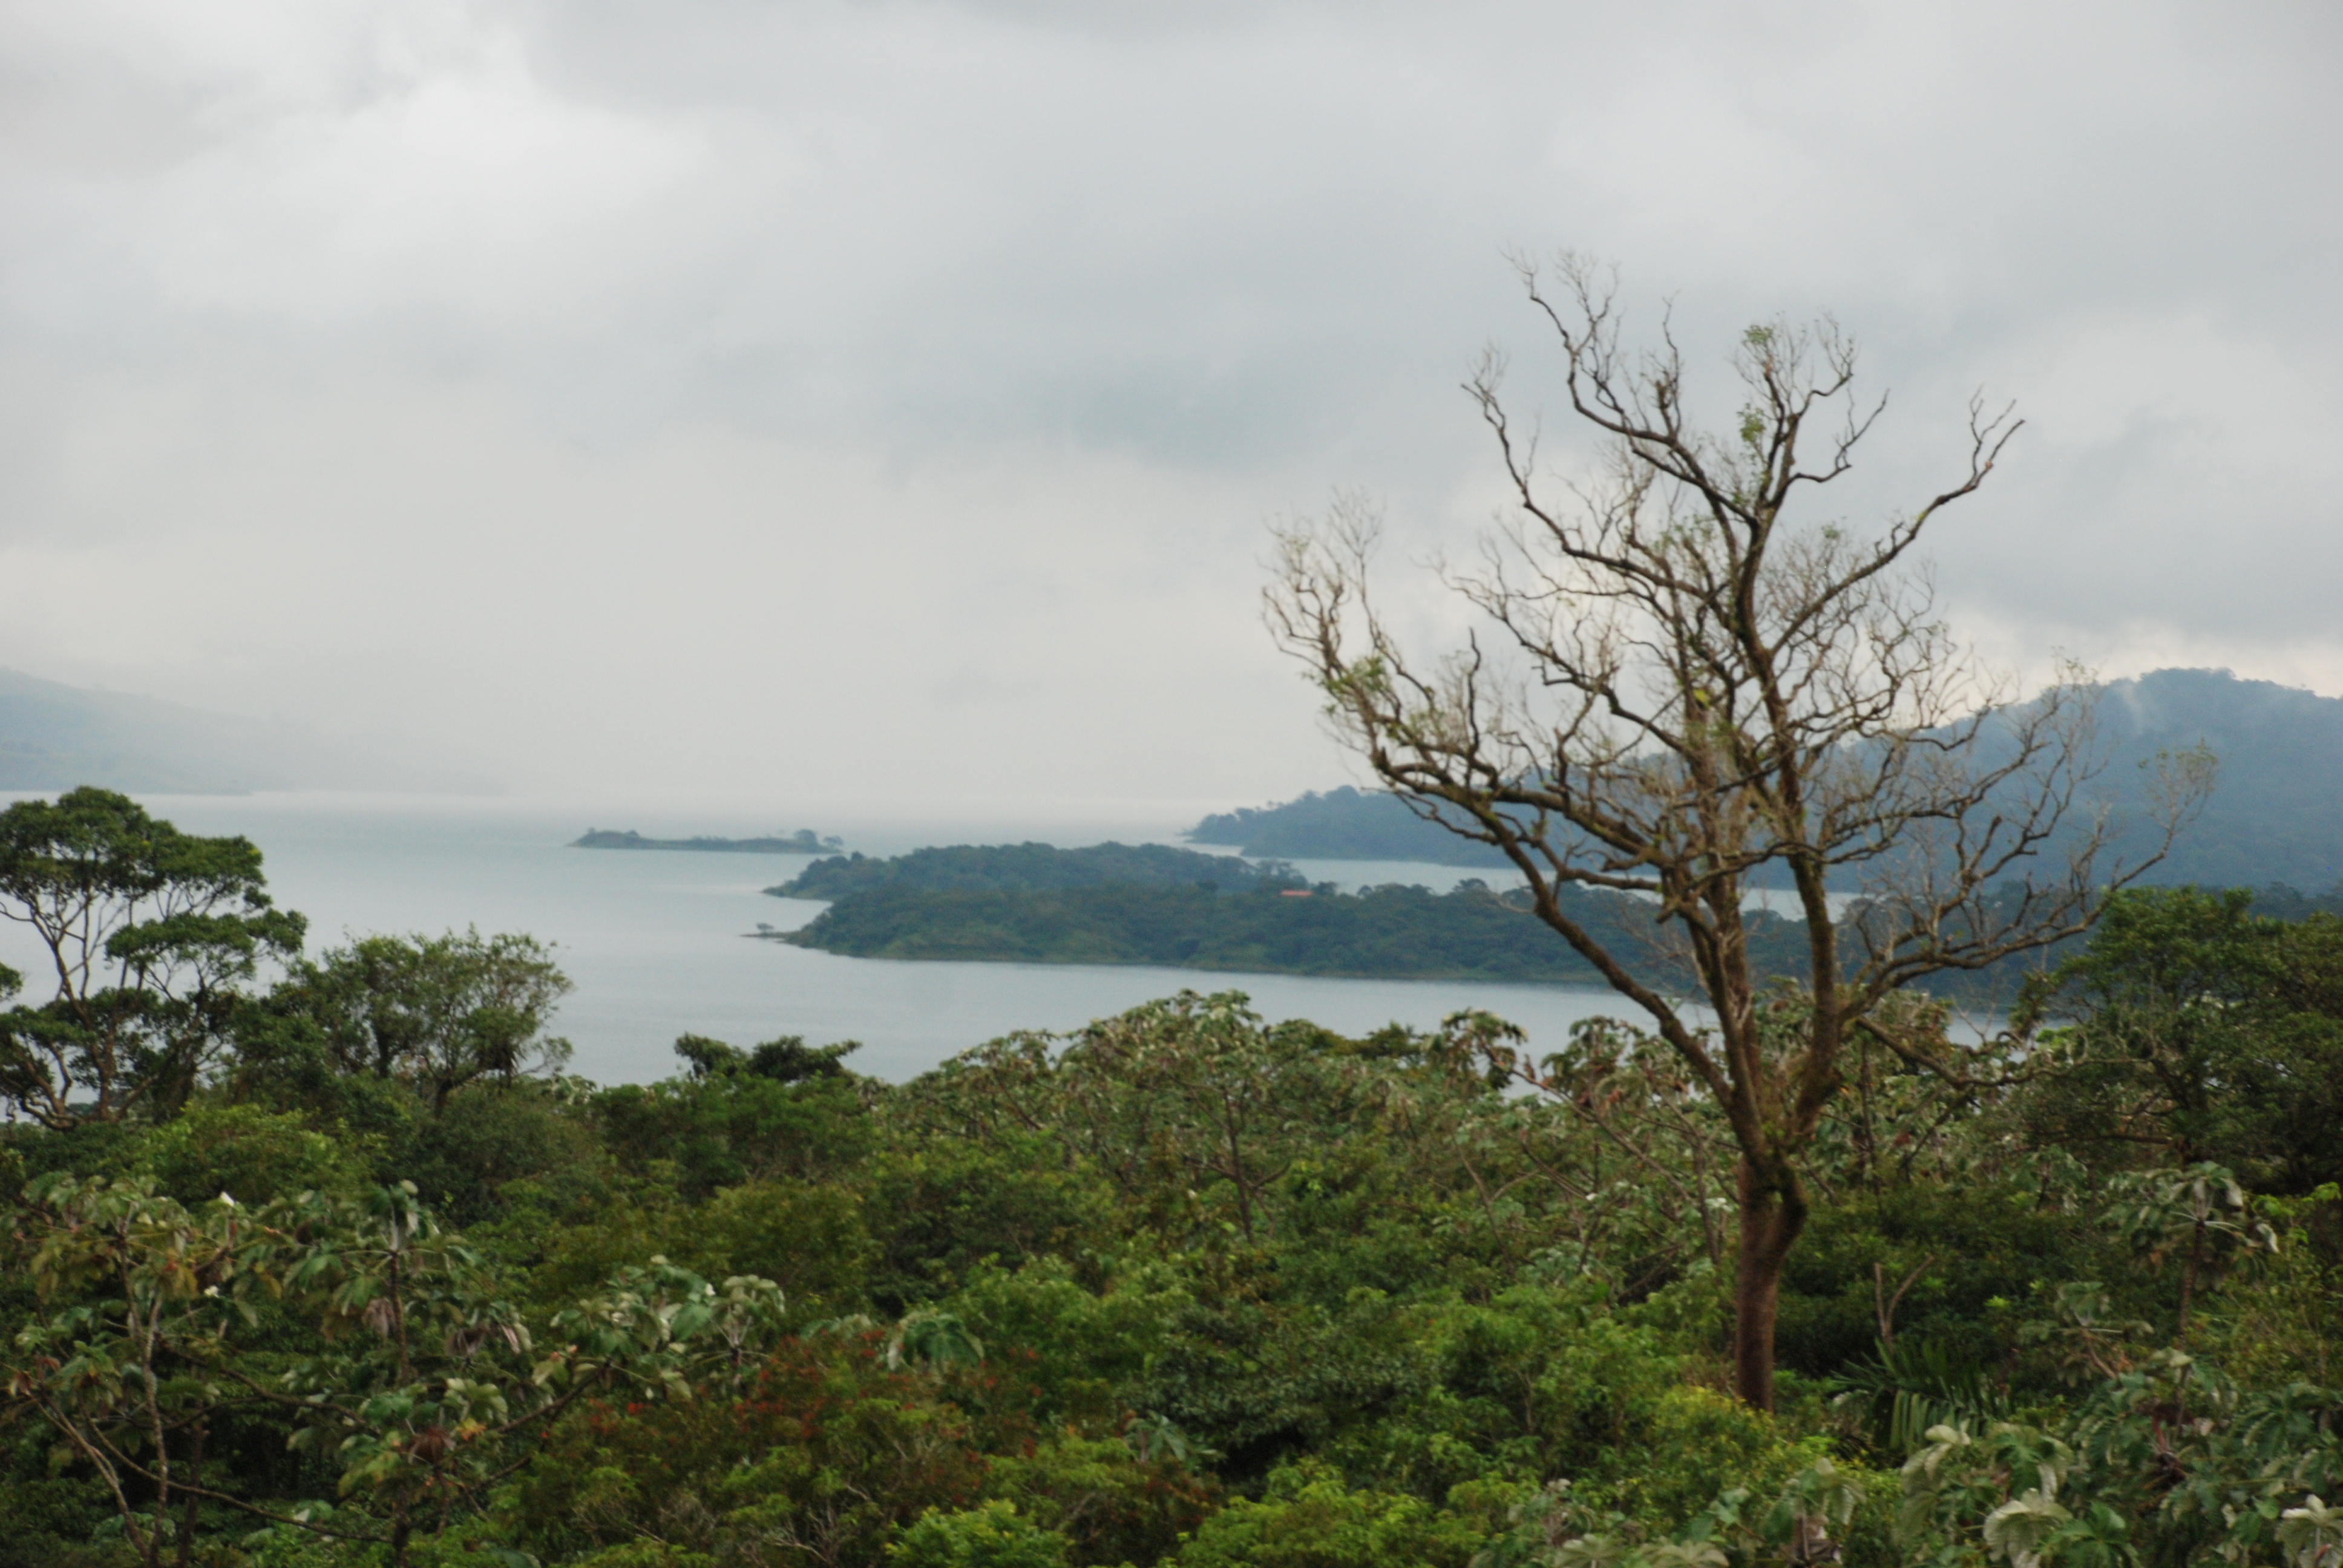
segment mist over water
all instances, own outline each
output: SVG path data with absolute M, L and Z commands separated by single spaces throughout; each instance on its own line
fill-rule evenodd
M 259 846 L 277 903 L 309 916 L 310 953 L 371 932 L 525 931 L 550 943 L 576 986 L 554 1025 L 577 1049 L 571 1070 L 602 1082 L 648 1081 L 673 1073 L 672 1040 L 687 1031 L 745 1045 L 789 1033 L 819 1044 L 858 1039 L 857 1070 L 896 1081 L 919 1074 L 952 1054 L 1018 1029 L 1064 1030 L 1183 989 L 1245 991 L 1270 1019 L 1302 1017 L 1351 1035 L 1395 1020 L 1423 1028 L 1464 1007 L 1490 1010 L 1528 1030 L 1535 1051 L 1557 1050 L 1576 1020 L 1626 1009 L 1605 990 L 1459 981 L 1360 980 L 1155 968 L 890 961 L 843 958 L 752 938 L 759 923 L 787 930 L 812 919 L 824 905 L 761 893 L 798 874 L 809 857 L 659 851 L 594 851 L 566 847 L 588 828 L 636 829 L 651 837 L 747 836 L 808 826 L 866 854 L 891 854 L 930 844 L 1042 840 L 1068 847 L 1107 840 L 1174 843 L 1197 813 L 1066 814 L 1063 818 L 922 822 L 685 803 L 584 801 L 570 799 L 383 796 L 308 792 L 241 797 L 142 795 L 147 809 L 189 833 L 245 835 Z M 1400 880 L 1444 890 L 1475 871 L 1411 862 L 1299 862 L 1305 876 L 1347 888 Z M 28 931 L 0 927 L 0 958 L 25 972 L 27 1000 L 49 993 Z

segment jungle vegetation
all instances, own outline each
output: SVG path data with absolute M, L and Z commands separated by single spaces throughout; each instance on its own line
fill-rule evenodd
M 0 1563 L 11 1568 L 537 1563 L 546 1568 L 1513 1568 L 2331 1566 L 2343 1548 L 2343 920 L 2258 917 L 2245 894 L 2143 889 L 2117 895 L 2092 936 L 1950 1080 L 1858 1037 L 1816 1134 L 1812 1219 L 1782 1282 L 1775 1409 L 1733 1397 L 1733 1141 L 1715 1099 L 1644 1031 L 1600 1020 L 1542 1053 L 1486 1013 L 1355 1038 L 1253 1014 L 1240 993 L 1173 996 L 1071 1033 L 991 1040 L 903 1085 L 857 1075 L 851 1042 L 677 1040 L 671 1078 L 603 1087 L 570 1076 L 551 1023 L 565 981 L 543 947 L 518 934 L 368 937 L 314 954 L 266 895 L 254 846 L 179 835 L 118 796 L 84 790 L 0 811 L 0 910 L 35 926 L 60 960 L 5 1017 L 0 1287 Z M 1759 1008 L 1767 1050 L 1792 1049 L 1809 1003 L 1782 985 Z M 1943 1030 L 1942 1008 L 1910 995 L 1891 1004 L 1907 1038 Z

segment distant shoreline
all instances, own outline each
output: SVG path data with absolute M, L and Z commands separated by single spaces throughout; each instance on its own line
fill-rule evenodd
M 674 839 L 649 839 L 633 830 L 616 831 L 593 829 L 567 847 L 618 850 L 656 850 L 719 853 L 825 855 L 837 854 L 845 848 L 840 839 L 819 836 L 809 829 L 801 829 L 793 835 L 739 839 L 703 836 Z

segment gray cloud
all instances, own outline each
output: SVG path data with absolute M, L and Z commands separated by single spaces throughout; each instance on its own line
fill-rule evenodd
M 0 14 L 0 663 L 254 711 L 382 722 L 509 759 L 517 777 L 669 788 L 1023 792 L 1243 798 L 1327 780 L 1340 766 L 1252 619 L 1262 517 L 1354 482 L 1383 489 L 1411 548 L 1468 530 L 1493 500 L 1489 461 L 1454 382 L 1484 338 L 1513 344 L 1525 400 L 1551 391 L 1501 249 L 1568 245 L 1617 258 L 1642 321 L 1667 296 L 1696 356 L 1756 316 L 1835 310 L 1896 400 L 1860 483 L 1835 501 L 1853 518 L 1926 494 L 1975 386 L 2019 397 L 2032 422 L 2011 463 L 1937 541 L 1949 607 L 1999 655 L 2036 661 L 2054 644 L 2121 669 L 2207 661 L 2343 691 L 2343 638 L 2327 613 L 2343 539 L 2317 455 L 2343 414 L 2343 321 L 2327 276 L 2343 233 L 2332 8 L 2151 5 L 1309 5 L 252 3 L 203 8 L 99 1 Z

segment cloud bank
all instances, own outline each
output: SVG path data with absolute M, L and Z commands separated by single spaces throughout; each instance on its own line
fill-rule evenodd
M 2328 282 L 2343 212 L 2342 19 L 2326 6 L 1699 5 L 1403 5 L 242 0 L 205 7 L 92 0 L 0 16 L 0 664 L 259 715 L 398 730 L 499 759 L 516 783 L 846 798 L 1256 799 L 1339 779 L 1343 766 L 1255 618 L 1264 518 L 1357 484 L 1387 497 L 1402 556 L 1468 537 L 1494 502 L 1494 464 L 1456 384 L 1483 341 L 1509 346 L 1534 403 L 1543 347 L 1503 255 L 1566 246 L 1616 259 L 1639 321 L 1673 299 L 1678 335 L 1707 367 L 1746 320 L 1828 309 L 1865 343 L 1868 379 L 1896 395 L 1846 515 L 1911 504 L 1949 465 L 1970 390 L 2016 397 L 2030 425 L 1986 492 L 1948 517 L 1934 546 L 1949 611 L 1996 656 L 2033 665 L 2059 647 L 2117 673 L 2197 662 L 2343 692 L 2343 526 L 2318 456 L 2343 416 L 2343 311 Z

